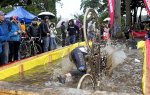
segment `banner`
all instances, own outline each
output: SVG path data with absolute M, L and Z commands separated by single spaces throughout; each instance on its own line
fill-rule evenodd
M 110 18 L 110 28 L 112 28 L 114 24 L 114 0 L 108 0 L 108 6 Z
M 147 41 L 142 41 L 138 42 L 137 48 L 138 46 L 139 49 L 143 49 L 144 56 L 143 71 L 142 85 L 143 95 L 150 95 L 150 40 L 145 40 Z
M 146 40 L 146 69 L 145 67 L 146 71 L 146 75 L 145 86 L 145 95 L 150 95 L 150 40 Z M 150 0 L 149 0 L 149 1 L 150 1 Z
M 145 5 L 148 13 L 150 16 L 150 0 L 144 0 Z

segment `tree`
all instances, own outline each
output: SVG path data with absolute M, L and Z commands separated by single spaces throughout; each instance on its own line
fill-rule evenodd
M 42 11 L 49 11 L 55 14 L 56 16 L 56 2 L 62 1 L 60 0 L 3 0 L 1 1 L 0 2 L 0 7 L 1 5 L 0 9 L 3 10 L 4 10 L 5 14 L 6 13 L 12 10 L 14 6 L 23 6 L 29 11 L 37 15 L 39 13 Z
M 80 9 L 84 9 L 83 10 L 84 13 L 87 7 L 88 8 L 98 9 L 100 5 L 100 0 L 81 0 L 81 1 Z
M 121 0 L 115 0 L 115 16 L 114 16 L 114 36 L 116 36 L 116 33 L 118 34 L 118 33 L 120 34 L 119 32 L 121 32 Z M 118 36 L 118 35 L 117 35 Z M 120 36 L 120 35 L 119 36 Z
M 83 22 L 84 15 L 83 14 L 79 15 L 81 14 L 74 14 L 74 18 L 77 20 L 81 20 L 79 21 Z
M 132 0 L 125 0 L 125 4 L 126 14 L 126 25 L 131 26 L 131 20 L 132 22 L 131 17 L 131 9 L 130 5 Z

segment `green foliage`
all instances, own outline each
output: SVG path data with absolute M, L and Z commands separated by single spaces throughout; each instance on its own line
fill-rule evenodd
M 83 9 L 84 13 L 86 9 L 87 8 L 91 8 L 98 9 L 99 5 L 100 5 L 100 1 L 98 0 L 81 0 L 81 4 L 80 9 L 84 8 Z
M 103 20 L 108 17 L 109 17 L 109 15 L 108 11 L 105 11 L 100 14 L 99 15 L 99 22 L 101 23 L 105 22 Z
M 0 10 L 4 12 L 6 14 L 12 10 L 14 9 L 11 7 L 4 8 L 0 7 Z
M 80 14 L 75 14 L 74 17 L 74 19 L 79 20 L 82 22 L 83 22 L 84 15 L 83 14 L 79 15 Z
M 102 12 L 107 9 L 107 7 L 108 1 L 106 0 L 81 0 L 81 3 L 80 8 L 81 10 L 82 8 L 84 13 L 87 8 L 91 8 L 96 9 L 99 13 Z
M 40 10 L 37 6 L 33 5 L 31 6 L 25 6 L 25 9 L 34 14 L 37 15 L 40 13 Z

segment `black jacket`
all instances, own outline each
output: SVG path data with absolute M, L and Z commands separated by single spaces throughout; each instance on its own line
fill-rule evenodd
M 40 33 L 37 26 L 30 25 L 27 30 L 29 37 L 40 37 Z
M 40 31 L 41 37 L 45 37 L 48 36 L 47 33 L 50 33 L 48 29 L 48 27 L 47 23 L 43 22 L 39 25 L 39 29 L 38 30 Z

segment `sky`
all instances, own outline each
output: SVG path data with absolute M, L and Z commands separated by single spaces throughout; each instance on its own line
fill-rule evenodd
M 69 18 L 69 19 L 73 18 L 73 15 L 76 14 L 82 14 L 82 10 L 80 10 L 81 0 L 61 0 L 62 5 L 63 3 L 62 7 L 60 3 L 56 3 L 57 15 L 58 19 L 61 15 L 61 18 Z M 146 15 L 147 13 L 144 9 L 142 13 L 144 15 Z M 137 14 L 139 15 L 140 11 L 139 9 Z
M 62 5 L 63 4 L 61 8 L 61 4 L 57 3 L 56 5 L 57 13 L 57 17 L 60 17 L 61 15 L 61 18 L 73 18 L 73 15 L 76 14 L 81 14 L 82 12 L 80 9 L 81 0 L 61 0 Z

